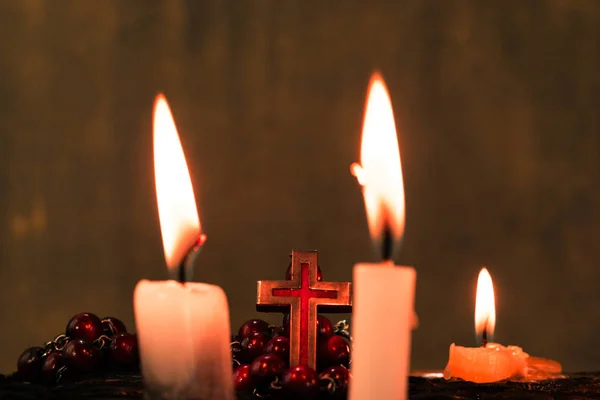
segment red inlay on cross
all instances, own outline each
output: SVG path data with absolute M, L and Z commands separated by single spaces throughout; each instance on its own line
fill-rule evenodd
M 351 284 L 347 282 L 323 282 L 317 280 L 318 261 L 316 251 L 304 251 L 292 250 L 292 256 L 291 279 L 282 281 L 259 281 L 257 293 L 257 311 L 290 311 L 290 366 L 302 364 L 315 368 L 316 366 L 317 312 L 351 312 Z

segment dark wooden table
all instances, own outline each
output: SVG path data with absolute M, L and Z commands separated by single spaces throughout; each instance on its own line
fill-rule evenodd
M 436 378 L 410 377 L 410 399 L 418 400 L 446 399 L 450 400 L 475 399 L 479 400 L 496 399 L 574 400 L 589 399 L 600 399 L 600 372 L 598 373 L 583 373 L 571 374 L 565 378 L 533 383 L 513 382 L 503 382 L 483 385 L 460 381 L 451 382 Z M 0 400 L 22 400 L 89 399 L 106 400 L 136 398 L 143 398 L 143 381 L 139 375 L 131 374 L 119 374 L 106 376 L 91 376 L 83 380 L 69 381 L 53 387 L 25 383 L 15 378 L 0 375 Z M 251 396 L 239 393 L 238 400 L 250 400 Z M 329 398 L 323 395 L 322 399 Z

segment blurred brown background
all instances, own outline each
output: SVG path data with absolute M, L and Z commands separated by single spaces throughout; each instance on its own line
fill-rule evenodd
M 161 279 L 166 276 L 155 202 L 151 140 L 151 110 L 154 94 L 164 90 L 172 106 L 193 177 L 201 217 L 209 239 L 198 262 L 197 279 L 222 285 L 229 296 L 233 329 L 254 315 L 255 280 L 282 278 L 291 248 L 317 248 L 326 280 L 350 280 L 353 262 L 373 260 L 360 190 L 349 172 L 350 163 L 357 160 L 364 98 L 370 73 L 377 67 L 387 80 L 396 112 L 407 199 L 406 239 L 399 260 L 418 269 L 417 307 L 422 323 L 414 335 L 413 368 L 443 368 L 450 342 L 474 345 L 473 320 L 475 280 L 480 266 L 488 265 L 496 282 L 498 317 L 496 340 L 521 345 L 530 353 L 560 359 L 568 370 L 599 370 L 600 292 L 597 237 L 600 233 L 600 116 L 600 3 L 593 1 L 478 1 L 170 0 L 158 1 L 4 0 L 0 2 L 0 373 L 14 370 L 17 355 L 29 345 L 40 344 L 62 331 L 70 316 L 81 311 L 115 315 L 132 324 L 132 290 L 140 278 Z

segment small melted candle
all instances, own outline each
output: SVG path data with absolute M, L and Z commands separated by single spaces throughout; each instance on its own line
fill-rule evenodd
M 506 380 L 522 380 L 529 381 L 549 379 L 557 376 L 562 370 L 561 364 L 553 360 L 536 357 L 531 357 L 518 346 L 505 346 L 495 343 L 487 343 L 485 347 L 473 348 L 459 346 L 452 344 L 449 351 L 449 360 L 443 374 L 445 379 L 457 378 L 476 383 L 488 383 Z

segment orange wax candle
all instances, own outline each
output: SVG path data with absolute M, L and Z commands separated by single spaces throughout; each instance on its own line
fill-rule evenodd
M 475 318 L 476 333 L 483 338 L 483 346 L 478 348 L 468 348 L 451 344 L 449 354 L 449 360 L 444 372 L 444 379 L 458 378 L 477 383 L 487 383 L 510 379 L 521 380 L 541 380 L 550 378 L 561 373 L 562 368 L 559 362 L 542 358 L 532 357 L 517 346 L 505 346 L 495 343 L 487 343 L 487 335 L 492 335 L 495 327 L 495 302 L 493 285 L 491 277 L 487 269 L 483 268 L 479 275 L 477 287 Z

